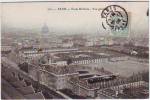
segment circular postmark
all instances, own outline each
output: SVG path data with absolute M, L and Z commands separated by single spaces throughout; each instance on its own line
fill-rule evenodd
M 109 5 L 111 6 L 106 6 L 108 7 L 104 8 L 101 14 L 101 18 L 105 18 L 105 22 L 103 22 L 102 23 L 103 28 L 106 29 L 105 25 L 103 24 L 106 23 L 106 25 L 108 25 L 111 29 L 112 30 L 114 31 L 123 30 L 127 27 L 128 23 L 128 15 L 125 9 L 122 7 L 118 5 Z

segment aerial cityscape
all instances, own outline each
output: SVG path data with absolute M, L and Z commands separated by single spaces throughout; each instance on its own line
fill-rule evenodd
M 37 16 L 33 18 L 32 10 L 37 14 L 35 9 L 39 6 L 40 3 L 31 4 L 27 3 L 4 3 L 3 5 L 1 41 L 1 98 L 4 99 L 145 99 L 149 98 L 149 48 L 148 25 L 148 16 L 140 14 L 142 18 L 147 20 L 142 20 L 145 26 L 142 26 L 134 31 L 136 26 L 128 25 L 129 31 L 129 36 L 115 36 L 111 34 L 103 34 L 106 25 L 104 26 L 99 25 L 100 29 L 92 32 L 95 28 L 88 28 L 93 26 L 82 24 L 86 20 L 92 20 L 91 17 L 84 18 L 80 16 L 84 20 L 75 21 L 78 19 L 69 19 L 72 13 L 73 12 L 55 11 L 50 12 L 48 8 L 48 13 L 52 13 L 57 20 L 52 21 L 50 15 L 40 15 L 42 11 L 39 10 L 39 20 L 36 20 Z M 143 2 L 141 3 L 133 3 L 129 6 L 136 7 L 141 5 L 145 5 L 145 13 L 147 12 L 148 2 Z M 37 23 L 42 18 L 44 18 L 42 23 L 36 28 Z M 45 7 L 47 3 L 41 3 L 40 8 Z M 67 3 L 64 6 L 69 8 L 71 3 Z M 61 16 L 57 16 L 57 13 L 66 13 Z M 126 5 L 120 3 L 127 11 Z M 128 15 L 131 23 L 133 18 Z M 88 12 L 76 11 L 83 14 Z M 59 2 L 57 6 L 64 5 Z M 77 5 L 78 6 L 85 6 L 87 4 Z M 118 9 L 122 9 L 123 8 L 117 5 Z M 50 7 L 54 3 L 48 3 Z M 23 8 L 18 9 L 19 6 L 23 6 Z M 132 9 L 130 9 L 131 15 L 135 13 L 132 13 Z M 99 1 L 97 5 L 102 5 Z M 59 26 L 64 28 L 59 30 Z M 75 23 L 69 23 L 70 20 Z M 78 23 L 81 28 L 77 27 Z M 21 9 L 25 9 L 24 11 L 20 11 Z M 41 16 L 49 16 L 46 18 Z M 63 17 L 61 22 L 59 19 Z M 12 14 L 16 11 L 15 15 Z M 20 14 L 24 12 L 24 15 Z M 116 28 L 112 28 L 116 31 Z M 87 31 L 91 29 L 91 32 Z

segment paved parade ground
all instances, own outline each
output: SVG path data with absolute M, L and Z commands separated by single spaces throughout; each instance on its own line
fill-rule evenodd
M 93 63 L 92 63 L 85 66 L 97 67 L 101 68 L 103 67 L 104 69 L 114 73 L 118 73 L 120 75 L 124 77 L 128 77 L 132 75 L 133 73 L 137 73 L 143 71 L 148 71 L 149 65 L 148 67 L 148 63 L 144 63 L 128 60 L 126 61 L 110 62 Z

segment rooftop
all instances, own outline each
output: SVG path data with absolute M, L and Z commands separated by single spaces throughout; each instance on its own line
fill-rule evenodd
M 77 66 L 75 65 L 59 66 L 49 65 L 43 65 L 40 67 L 42 67 L 47 71 L 53 73 L 57 75 L 69 74 L 78 73 L 76 70 L 77 70 Z

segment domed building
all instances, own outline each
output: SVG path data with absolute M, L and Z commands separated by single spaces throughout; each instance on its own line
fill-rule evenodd
M 49 29 L 47 25 L 48 24 L 44 24 L 44 25 L 41 30 L 41 33 L 44 34 L 48 34 L 49 33 Z

